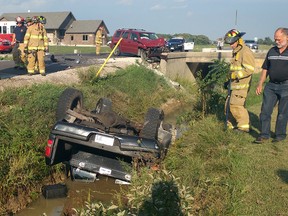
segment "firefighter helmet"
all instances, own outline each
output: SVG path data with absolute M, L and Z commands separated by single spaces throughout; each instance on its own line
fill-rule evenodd
M 33 16 L 31 20 L 33 23 L 38 23 L 39 19 L 38 20 L 38 16 Z
M 26 23 L 31 22 L 32 22 L 32 18 L 30 17 L 26 17 L 25 21 Z
M 40 23 L 42 24 L 46 24 L 46 18 L 43 16 L 39 16 L 38 18 Z
M 245 32 L 241 32 L 235 29 L 233 29 L 229 31 L 225 34 L 224 40 L 226 44 L 232 44 L 239 40 L 244 34 L 246 34 Z
M 25 20 L 23 17 L 19 16 L 16 18 L 16 22 L 19 23 L 23 23 Z

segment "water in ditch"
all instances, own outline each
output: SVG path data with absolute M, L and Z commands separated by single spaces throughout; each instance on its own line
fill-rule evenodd
M 69 179 L 65 180 L 65 183 L 68 189 L 68 196 L 64 198 L 45 199 L 44 196 L 41 195 L 39 199 L 38 199 L 27 207 L 27 208 L 16 214 L 16 216 L 63 216 L 63 212 L 71 213 L 71 208 L 83 207 L 83 203 L 89 200 L 93 201 L 94 200 L 100 201 L 104 203 L 106 202 L 110 203 L 112 199 L 115 192 L 120 190 L 120 187 L 126 187 L 123 185 L 115 184 L 115 179 L 103 176 L 99 176 L 96 181 L 92 182 L 78 181 L 72 181 Z

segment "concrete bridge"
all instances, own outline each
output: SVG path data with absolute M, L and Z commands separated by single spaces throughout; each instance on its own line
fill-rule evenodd
M 232 50 L 203 49 L 203 52 L 172 52 L 163 54 L 160 63 L 160 71 L 167 77 L 174 81 L 177 79 L 183 79 L 193 81 L 195 81 L 195 75 L 197 71 L 202 70 L 203 72 L 208 71 L 208 66 L 212 64 L 216 59 L 222 60 L 223 59 L 228 62 L 231 60 L 232 54 Z M 262 51 L 260 52 L 254 53 L 256 66 L 255 69 L 255 73 L 261 72 L 261 67 L 266 55 L 267 51 Z

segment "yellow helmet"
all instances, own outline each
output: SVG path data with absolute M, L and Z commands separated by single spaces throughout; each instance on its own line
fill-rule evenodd
M 245 32 L 241 32 L 235 29 L 233 29 L 229 31 L 225 34 L 224 40 L 226 44 L 232 44 L 239 40 L 244 34 L 246 34 Z

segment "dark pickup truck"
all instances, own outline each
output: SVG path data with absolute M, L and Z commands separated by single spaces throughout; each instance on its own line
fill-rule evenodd
M 112 108 L 112 102 L 107 98 L 100 98 L 94 110 L 88 111 L 83 108 L 83 95 L 81 91 L 73 88 L 66 88 L 60 96 L 57 106 L 56 117 L 57 120 L 50 133 L 45 152 L 45 160 L 47 165 L 51 166 L 60 163 L 64 163 L 72 179 L 95 180 L 97 175 L 104 175 L 112 177 L 121 181 L 130 182 L 132 168 L 140 165 L 151 166 L 157 164 L 164 158 L 166 154 L 172 139 L 171 125 L 167 124 L 163 124 L 164 114 L 162 110 L 151 108 L 147 111 L 143 124 L 134 123 L 114 112 Z

